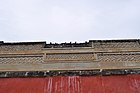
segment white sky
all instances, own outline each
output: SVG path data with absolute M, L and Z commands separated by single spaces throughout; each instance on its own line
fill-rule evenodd
M 140 0 L 0 0 L 0 40 L 7 41 L 38 41 L 57 42 L 71 42 L 69 41 L 76 42 L 74 41 L 80 42 L 87 41 L 93 39 L 121 39 L 136 38 L 140 38 Z

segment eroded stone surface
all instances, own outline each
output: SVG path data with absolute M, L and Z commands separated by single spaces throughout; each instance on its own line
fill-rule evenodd
M 1 78 L 6 77 L 41 77 L 56 76 L 95 76 L 100 75 L 104 76 L 115 75 L 120 75 L 135 74 L 140 74 L 140 69 L 120 69 L 110 70 L 112 69 L 108 70 L 107 69 L 105 70 L 78 70 L 74 71 L 76 70 L 72 71 L 26 71 L 28 72 L 22 71 L 18 71 L 18 72 L 16 71 L 12 72 L 14 71 L 10 72 L 6 71 L 7 72 L 0 72 L 0 76 Z

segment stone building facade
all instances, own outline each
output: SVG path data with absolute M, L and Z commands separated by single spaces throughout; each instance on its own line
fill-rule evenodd
M 80 43 L 63 43 L 59 44 L 55 43 L 51 43 L 49 44 L 45 42 L 21 42 L 7 43 L 0 40 L 0 93 L 140 93 L 140 39 L 131 39 L 129 40 L 89 40 L 88 42 Z
M 99 75 L 104 74 L 102 75 L 115 74 L 124 74 L 139 73 L 140 63 L 140 40 L 138 39 L 131 39 L 129 40 L 89 40 L 88 42 L 80 43 L 60 43 L 62 44 L 55 43 L 51 43 L 49 44 L 45 42 L 22 42 L 6 43 L 2 41 L 0 43 L 0 77 L 13 77 L 34 76 L 65 75 L 94 75 L 98 74 Z

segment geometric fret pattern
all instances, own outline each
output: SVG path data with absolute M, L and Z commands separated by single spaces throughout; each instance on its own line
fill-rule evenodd
M 90 53 L 86 53 L 82 54 L 83 53 L 79 54 L 76 54 L 72 53 L 70 54 L 47 54 L 46 57 L 46 61 L 66 61 L 64 62 L 69 61 L 94 61 L 95 59 L 95 58 L 94 54 Z
M 37 50 L 38 50 L 42 48 L 42 45 L 41 44 L 37 44 L 35 45 L 4 45 L 0 46 L 0 51 L 17 51 L 21 50 L 19 51 L 24 50 L 34 50 L 32 49 Z
M 8 57 L 0 57 L 0 64 L 36 64 L 44 62 L 43 61 L 43 57 L 39 56 L 28 56 L 24 55 L 26 56 L 14 56 L 10 57 L 12 56 Z
M 116 54 L 118 53 L 114 54 L 116 53 L 112 54 L 113 53 L 97 53 L 97 57 L 96 55 L 95 57 L 96 53 L 95 54 L 91 53 L 85 53 L 77 54 L 72 53 L 68 54 L 47 54 L 45 58 L 45 59 L 44 61 L 43 55 L 15 55 L 11 56 L 11 55 L 6 56 L 8 55 L 2 56 L 0 54 L 0 64 L 37 64 L 44 63 L 45 60 L 45 64 L 47 62 L 60 62 L 77 61 L 90 61 L 107 62 L 140 62 L 140 53 L 124 53 L 120 54 L 122 53 Z
M 80 70 L 87 69 L 91 70 L 92 69 L 106 69 L 133 68 L 140 68 L 140 39 L 135 39 L 137 40 L 95 40 L 84 43 L 68 43 L 56 44 L 58 43 L 52 44 L 47 44 L 44 42 L 34 42 L 8 43 L 0 42 L 0 71 L 7 70 L 7 71 L 16 70 L 24 71 L 25 70 L 71 70 L 76 69 Z
M 98 43 L 94 43 L 93 46 L 95 49 L 114 49 L 112 48 L 116 49 L 114 48 L 121 49 L 127 49 L 136 48 L 140 49 L 140 44 L 137 42 L 96 42 Z
M 102 53 L 104 54 L 98 54 L 98 61 L 105 62 L 119 62 L 120 61 L 125 62 L 129 61 L 127 62 L 131 61 L 134 62 L 132 61 L 139 62 L 140 62 L 140 53 L 134 54 L 130 54 L 132 53 L 127 54 L 121 53 L 123 54 L 116 54 L 118 53 L 114 54 L 108 54 Z

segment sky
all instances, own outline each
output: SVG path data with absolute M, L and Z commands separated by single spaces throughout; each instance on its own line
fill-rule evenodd
M 139 39 L 140 37 L 140 0 L 0 0 L 0 41 L 12 42 L 31 41 L 35 41 L 58 42 L 81 42 L 90 40 L 103 39 Z

